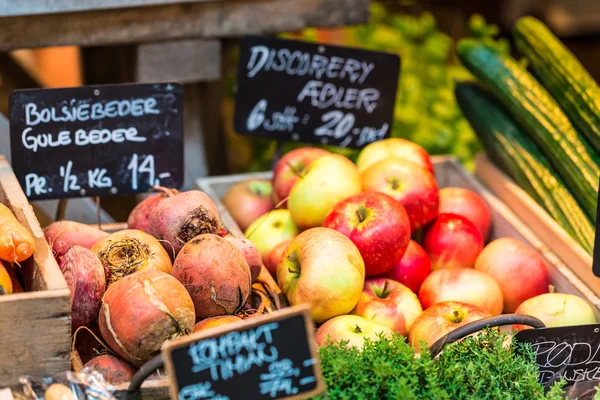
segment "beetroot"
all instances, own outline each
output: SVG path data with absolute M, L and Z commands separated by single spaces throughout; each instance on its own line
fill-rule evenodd
M 231 243 L 219 236 L 210 234 L 203 234 L 194 238 L 183 247 L 176 259 L 173 266 L 173 276 L 183 284 L 193 299 L 198 320 L 213 316 L 232 314 L 245 305 L 251 290 L 251 276 L 249 267 L 241 252 Z
M 177 279 L 166 273 L 153 269 L 145 269 L 127 276 L 117 281 L 109 286 L 103 298 L 98 323 L 103 338 L 113 351 L 126 360 L 136 365 L 141 365 L 159 353 L 164 342 L 190 333 L 193 329 L 195 321 L 194 303 L 185 288 Z
M 217 232 L 220 226 L 220 218 L 216 207 L 211 198 L 201 191 L 193 190 L 165 198 L 157 204 L 149 219 L 148 232 L 160 240 L 169 253 L 173 250 L 176 256 L 185 243 L 200 234 Z
M 170 274 L 172 269 L 171 259 L 159 241 L 150 235 L 140 230 L 128 229 L 113 233 L 96 243 L 91 250 L 99 257 L 106 274 L 109 285 L 125 276 L 144 269 L 149 268 L 156 269 Z
M 131 212 L 127 221 L 129 229 L 134 229 L 141 230 L 145 232 L 148 232 L 149 219 L 155 208 L 164 198 L 173 196 L 179 193 L 176 189 L 171 189 L 160 187 L 156 187 L 152 190 L 159 192 L 159 193 L 147 197 L 136 206 Z
M 102 297 L 106 289 L 106 283 L 104 271 L 100 262 L 94 253 L 90 250 L 80 246 L 75 245 L 68 250 L 61 259 L 60 268 L 70 289 L 71 293 L 72 327 L 73 331 L 82 326 L 88 326 L 94 323 L 98 316 Z
M 71 246 L 77 245 L 89 249 L 97 242 L 108 235 L 108 233 L 84 224 L 72 221 L 57 221 L 46 227 L 44 231 L 45 236 L 52 249 L 54 255 L 59 264 L 61 258 Z
M 84 368 L 100 373 L 108 384 L 114 385 L 130 381 L 133 377 L 136 371 L 136 369 L 130 364 L 117 357 L 108 354 L 98 356 L 92 359 L 84 365 Z
M 230 234 L 223 237 L 241 251 L 250 269 L 252 282 L 256 281 L 256 280 L 259 275 L 262 268 L 262 259 L 261 255 L 259 251 L 256 247 L 250 240 L 246 239 L 240 239 Z

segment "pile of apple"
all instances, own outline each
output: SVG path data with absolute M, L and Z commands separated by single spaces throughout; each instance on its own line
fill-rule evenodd
M 368 145 L 360 154 L 356 165 L 345 157 L 315 148 L 301 148 L 288 153 L 279 160 L 274 168 L 272 181 L 252 180 L 241 182 L 231 187 L 223 198 L 226 207 L 260 252 L 265 264 L 292 305 L 310 304 L 314 321 L 320 325 L 316 334 L 318 345 L 333 340 L 361 346 L 364 339 L 396 333 L 407 337 L 418 352 L 422 341 L 429 345 L 447 333 L 467 323 L 501 313 L 520 313 L 536 316 L 548 326 L 560 326 L 595 323 L 595 315 L 588 303 L 577 296 L 553 293 L 544 259 L 534 249 L 514 238 L 499 238 L 488 243 L 492 222 L 491 212 L 483 198 L 471 190 L 455 187 L 438 189 L 430 156 L 422 147 L 402 139 L 387 139 Z

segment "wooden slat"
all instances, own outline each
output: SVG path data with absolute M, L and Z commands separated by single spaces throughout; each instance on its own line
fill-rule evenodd
M 218 80 L 221 76 L 221 43 L 217 40 L 188 39 L 172 41 L 142 44 L 136 47 L 136 74 L 135 78 L 137 82 L 150 82 L 177 81 L 183 83 L 192 83 Z
M 70 14 L 56 14 L 10 17 L 0 18 L 0 51 L 16 49 L 65 45 L 76 45 L 85 46 L 149 42 L 190 37 L 214 38 L 239 36 L 256 33 L 267 33 L 298 30 L 308 26 L 327 27 L 365 23 L 368 19 L 368 0 L 228 0 L 216 2 L 206 2 L 126 9 L 82 12 Z
M 19 16 L 39 14 L 65 13 L 131 7 L 143 7 L 182 3 L 205 2 L 210 1 L 214 2 L 226 0 L 28 0 L 24 1 L 6 0 L 0 0 L 0 16 Z

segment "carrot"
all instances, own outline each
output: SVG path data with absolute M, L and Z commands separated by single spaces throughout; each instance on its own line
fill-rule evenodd
M 12 285 L 12 293 L 20 293 L 24 292 L 24 290 L 19 279 L 18 273 L 15 268 L 16 268 L 15 265 L 10 265 L 9 263 L 2 261 L 0 261 L 3 265 L 7 272 L 10 277 Z
M 2 263 L 0 263 L 0 295 L 10 294 L 14 291 L 13 290 L 11 279 L 6 269 Z
M 21 262 L 29 258 L 35 252 L 35 247 L 33 235 L 24 227 L 20 223 L 6 206 L 0 203 L 0 259 L 13 263 Z

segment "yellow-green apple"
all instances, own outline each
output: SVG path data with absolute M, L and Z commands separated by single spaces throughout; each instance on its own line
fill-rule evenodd
M 438 214 L 439 201 L 438 188 L 434 177 L 430 172 L 411 162 L 396 158 L 387 158 L 371 165 L 361 175 L 364 191 L 378 191 L 389 195 L 402 204 L 406 210 L 411 224 L 411 231 L 414 232 L 433 220 Z
M 366 338 L 375 341 L 382 337 L 386 337 L 390 338 L 393 334 L 392 330 L 386 326 L 376 322 L 354 315 L 342 315 L 330 319 L 318 328 L 315 334 L 315 339 L 318 346 L 323 346 L 329 343 L 334 343 L 347 342 L 346 346 L 362 349 Z
M 335 316 L 349 313 L 356 305 L 360 297 L 364 283 L 365 275 L 364 262 L 356 246 L 344 235 L 334 230 L 320 227 L 306 230 L 296 237 L 284 252 L 277 267 L 277 280 L 282 291 L 287 297 L 292 306 L 305 303 L 310 305 L 312 316 L 315 322 L 321 323 Z
M 434 170 L 428 153 L 420 146 L 407 140 L 399 138 L 390 138 L 372 143 L 365 147 L 361 152 L 357 160 L 357 167 L 361 173 L 373 164 L 384 159 L 392 157 L 408 160 L 418 165 L 432 173 Z
M 323 156 L 331 153 L 323 149 L 310 147 L 303 147 L 291 151 L 282 156 L 276 164 L 273 170 L 273 198 L 276 204 L 282 203 L 279 207 L 287 208 L 287 201 L 285 201 L 288 197 L 292 188 L 299 179 L 306 173 L 306 169 L 311 162 Z
M 469 323 L 492 316 L 488 312 L 470 304 L 454 301 L 446 301 L 435 304 L 426 310 L 415 320 L 409 333 L 409 342 L 416 352 L 420 353 L 422 347 L 421 342 L 425 343 L 426 347 L 433 345 L 437 340 L 456 329 Z
M 434 271 L 429 275 L 423 283 L 419 291 L 419 296 L 423 309 L 427 309 L 437 303 L 448 301 L 458 301 L 473 305 L 494 315 L 498 315 L 502 312 L 503 304 L 503 298 L 501 289 L 499 285 L 492 276 L 487 273 L 471 268 L 446 268 Z
M 312 162 L 306 169 L 300 180 L 295 183 L 289 195 L 288 206 L 294 221 L 298 226 L 304 229 L 321 226 L 327 213 L 339 201 L 362 191 L 360 177 L 355 165 L 346 157 L 336 154 L 330 154 L 321 157 Z
M 398 264 L 385 274 L 384 273 L 383 277 L 397 281 L 406 286 L 415 293 L 417 294 L 423 282 L 431 272 L 431 262 L 429 256 L 421 246 L 416 242 L 411 239 L 406 251 Z
M 399 263 L 408 246 L 411 233 L 409 219 L 403 206 L 391 197 L 383 193 L 377 192 L 363 192 L 344 199 L 335 205 L 327 215 L 323 223 L 324 227 L 334 229 L 344 234 L 357 246 L 364 260 L 366 276 L 377 276 L 387 272 Z
M 202 320 L 197 323 L 194 327 L 193 332 L 197 332 L 209 329 L 215 327 L 232 323 L 237 322 L 243 321 L 242 319 L 236 316 L 230 315 L 220 316 L 210 317 Z
M 540 254 L 522 242 L 514 238 L 507 237 L 494 240 L 483 249 L 475 263 L 475 269 L 489 273 L 498 283 L 502 290 L 504 302 L 503 312 L 508 313 L 514 312 L 521 303 L 528 299 L 549 292 L 550 278 L 544 260 Z M 527 279 L 517 279 L 521 276 Z
M 576 295 L 557 293 L 545 293 L 529 299 L 524 302 L 516 309 L 515 313 L 530 315 L 538 318 L 548 327 L 555 327 L 594 324 L 597 322 L 596 317 L 592 308 L 586 301 Z M 531 328 L 521 325 L 514 325 L 513 328 L 519 330 Z
M 252 223 L 245 232 L 245 235 L 258 249 L 264 262 L 273 248 L 283 241 L 294 238 L 300 231 L 293 221 L 289 211 L 284 209 L 276 209 L 265 214 Z
M 254 222 L 257 218 L 271 210 L 273 206 L 271 181 L 265 180 L 251 179 L 234 184 L 226 191 L 222 198 L 223 203 L 235 221 L 242 231 L 246 230 L 252 222 Z
M 446 187 L 439 191 L 440 202 L 439 207 L 439 214 L 449 213 L 463 216 L 474 224 L 479 230 L 484 241 L 488 238 L 489 233 L 492 222 L 490 209 L 484 199 L 476 193 L 467 189 L 456 187 Z
M 440 214 L 433 223 L 427 229 L 424 235 L 423 242 L 423 247 L 429 255 L 431 259 L 433 269 L 466 267 L 468 268 L 472 267 L 483 248 L 483 240 L 481 234 L 475 225 L 464 217 L 453 214 Z
M 288 246 L 292 241 L 292 239 L 290 239 L 282 242 L 273 248 L 269 254 L 265 261 L 265 265 L 267 269 L 276 280 L 277 274 L 277 266 L 281 257 Z
M 362 294 L 352 314 L 380 323 L 388 327 L 400 335 L 407 335 L 414 321 L 423 311 L 417 295 L 407 287 L 400 283 L 386 278 L 372 278 L 366 280 Z

